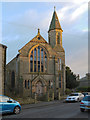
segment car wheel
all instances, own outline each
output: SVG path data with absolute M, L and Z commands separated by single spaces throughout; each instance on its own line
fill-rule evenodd
M 86 110 L 81 108 L 80 111 L 83 112 Z
M 20 107 L 18 106 L 17 105 L 14 109 L 14 114 L 19 114 L 20 112 Z

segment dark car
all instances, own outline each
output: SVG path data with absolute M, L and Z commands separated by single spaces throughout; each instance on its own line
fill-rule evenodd
M 85 96 L 89 94 L 86 92 L 81 93 Z
M 16 101 L 9 97 L 2 95 L 0 95 L 0 114 L 7 113 L 12 113 L 19 114 L 21 110 L 21 106 L 20 106 L 19 102 Z

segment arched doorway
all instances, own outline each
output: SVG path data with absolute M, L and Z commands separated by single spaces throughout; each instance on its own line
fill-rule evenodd
M 39 95 L 43 94 L 43 86 L 41 82 L 42 81 L 38 81 L 36 84 L 36 94 Z

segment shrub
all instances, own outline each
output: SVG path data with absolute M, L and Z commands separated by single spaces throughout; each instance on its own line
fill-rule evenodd
M 42 101 L 47 101 L 47 94 L 45 94 L 41 96 L 37 96 L 37 100 Z
M 66 95 L 71 94 L 72 91 L 71 90 L 67 88 L 65 91 L 65 93 Z

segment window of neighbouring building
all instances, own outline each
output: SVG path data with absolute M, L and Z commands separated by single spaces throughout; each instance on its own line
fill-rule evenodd
M 12 71 L 11 76 L 11 87 L 14 88 L 15 86 L 15 73 L 16 72 Z

